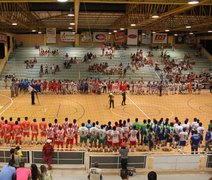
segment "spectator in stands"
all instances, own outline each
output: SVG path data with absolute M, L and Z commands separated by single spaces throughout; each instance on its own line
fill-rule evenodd
M 52 140 L 48 139 L 47 139 L 46 143 L 43 147 L 43 157 L 44 161 L 47 165 L 49 170 L 53 168 L 51 166 L 52 160 L 52 158 L 54 150 L 52 145 L 51 144 Z
M 16 173 L 16 180 L 27 180 L 31 179 L 31 174 L 30 169 L 26 168 L 25 167 L 25 163 L 24 162 L 20 162 L 19 166 L 21 167 L 17 168 Z
M 41 165 L 40 167 L 41 175 L 41 180 L 52 180 L 52 176 L 47 169 L 45 165 Z
M 40 180 L 41 176 L 41 175 L 38 168 L 36 164 L 31 164 L 31 176 L 32 180 Z
M 8 165 L 3 166 L 3 167 L 0 173 L 0 180 L 11 180 L 15 179 L 16 170 L 14 166 L 15 161 L 12 159 L 10 159 Z
M 157 180 L 157 176 L 156 172 L 152 171 L 150 173 L 149 171 L 147 178 L 148 176 L 148 180 Z
M 94 167 L 89 169 L 89 173 L 88 178 L 90 180 L 102 180 L 103 179 L 102 172 L 100 168 L 98 168 L 98 164 L 96 161 L 94 164 Z

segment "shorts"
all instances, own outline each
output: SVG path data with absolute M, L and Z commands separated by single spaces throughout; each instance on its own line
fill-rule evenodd
M 4 137 L 5 141 L 7 140 L 11 140 L 11 136 L 9 135 Z
M 37 137 L 39 135 L 34 133 L 33 132 L 32 137 Z
M 104 145 L 105 143 L 105 139 L 99 139 L 99 144 L 100 144 Z
M 15 137 L 15 141 L 21 141 L 21 137 Z
M 112 143 L 112 145 L 116 147 L 119 146 L 119 143 Z
M 56 141 L 55 144 L 59 146 L 59 145 L 63 146 L 63 142 L 59 141 Z
M 136 145 L 136 141 L 130 141 L 130 145 Z
M 109 146 L 112 146 L 112 141 L 107 141 L 107 145 Z
M 70 144 L 73 145 L 73 143 L 74 139 L 70 139 L 70 138 L 66 140 L 66 144 Z
M 26 136 L 29 137 L 30 135 L 30 133 L 28 132 L 23 132 L 23 136 L 26 137 Z
M 91 136 L 90 139 L 90 143 L 91 143 L 95 142 L 95 144 L 97 140 L 95 140 L 97 139 Z
M 87 143 L 87 137 L 86 136 L 84 137 L 80 137 L 80 143 Z
M 179 136 L 177 135 L 175 135 L 175 140 L 176 142 L 180 140 Z
M 180 146 L 185 146 L 186 145 L 186 141 L 180 141 L 179 145 L 180 143 Z

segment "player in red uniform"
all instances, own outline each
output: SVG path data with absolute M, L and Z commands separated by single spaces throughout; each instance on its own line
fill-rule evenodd
M 72 124 L 69 124 L 69 126 L 66 130 L 66 133 L 65 134 L 67 139 L 66 140 L 66 148 L 68 151 L 68 147 L 70 143 L 70 151 L 72 149 L 73 145 L 73 143 L 75 135 L 75 131 L 73 127 L 72 128 Z
M 28 117 L 25 117 L 25 121 L 23 121 L 21 126 L 23 130 L 23 143 L 29 142 L 27 143 L 29 143 L 30 129 L 30 122 L 28 121 Z
M 4 134 L 3 129 L 4 121 L 4 117 L 1 117 L 0 126 L 0 143 L 3 143 L 3 138 Z
M 49 122 L 48 127 L 46 130 L 47 139 L 49 139 L 53 142 L 51 143 L 54 143 L 54 130 L 51 123 L 50 124 Z
M 42 122 L 39 123 L 40 135 L 40 142 L 41 144 L 44 143 L 43 137 L 45 140 L 46 136 L 46 132 L 47 124 L 45 121 L 45 118 L 42 118 Z
M 75 138 L 76 145 L 78 145 L 78 132 L 79 126 L 76 122 L 78 121 L 75 119 L 74 118 L 72 126 L 74 130 L 75 134 L 74 138 Z
M 5 143 L 8 144 L 12 142 L 10 142 L 11 138 L 11 136 L 10 132 L 11 134 L 11 129 L 10 125 L 9 125 L 7 120 L 5 120 L 5 124 L 3 126 L 4 140 Z
M 18 121 L 16 121 L 14 126 L 13 129 L 15 141 L 16 145 L 19 144 L 21 145 L 22 143 L 21 139 L 22 135 L 22 131 L 21 126 L 20 126 Z
M 58 151 L 60 147 L 60 145 L 63 151 L 64 137 L 64 129 L 63 131 L 62 126 L 59 126 L 59 128 L 56 132 L 56 139 L 57 149 Z
M 15 140 L 14 139 L 14 135 L 13 128 L 15 124 L 13 121 L 12 117 L 9 118 L 10 121 L 7 123 L 9 124 L 11 128 L 11 133 L 10 131 L 11 137 L 11 141 Z M 12 141 L 11 143 L 13 143 Z
M 33 142 L 31 142 L 33 145 L 35 139 L 37 145 L 38 141 L 37 142 L 38 133 L 38 125 L 36 119 L 33 119 L 33 123 L 31 123 L 31 131 L 32 135 L 31 140 Z
M 54 138 L 56 138 L 56 133 L 59 128 L 58 120 L 56 118 L 54 121 L 54 125 L 53 123 L 52 127 L 54 131 Z
M 62 129 L 63 127 L 65 134 L 67 129 L 68 129 L 69 125 L 69 121 L 67 117 L 66 116 L 65 121 L 62 125 Z

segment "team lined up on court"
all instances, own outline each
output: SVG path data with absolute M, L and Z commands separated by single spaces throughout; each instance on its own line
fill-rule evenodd
M 72 149 L 74 142 L 81 147 L 83 146 L 89 148 L 97 148 L 101 151 L 116 151 L 123 141 L 128 144 L 133 152 L 138 145 L 148 146 L 149 150 L 153 151 L 162 147 L 169 147 L 177 149 L 183 153 L 184 151 L 184 147 L 189 144 L 189 138 L 190 136 L 191 151 L 198 151 L 198 147 L 202 146 L 203 138 L 205 141 L 205 152 L 207 148 L 211 151 L 210 146 L 212 142 L 212 120 L 211 120 L 206 133 L 201 122 L 196 117 L 191 124 L 187 118 L 182 124 L 176 116 L 174 122 L 169 122 L 169 118 L 157 120 L 153 118 L 153 122 L 149 119 L 145 120 L 141 124 L 136 117 L 135 122 L 131 123 L 130 119 L 124 120 L 120 120 L 113 125 L 110 121 L 106 124 L 100 125 L 98 121 L 92 123 L 88 119 L 87 124 L 83 123 L 79 126 L 75 118 L 71 124 L 67 117 L 61 125 L 56 118 L 53 123 L 47 124 L 44 117 L 39 124 L 35 118 L 31 123 L 26 116 L 22 122 L 19 117 L 14 123 L 12 117 L 8 121 L 1 117 L 0 126 L 0 133 L 1 143 L 5 143 L 6 145 L 17 144 L 43 144 L 49 138 L 57 148 L 63 150 Z M 78 144 L 78 138 L 80 141 Z

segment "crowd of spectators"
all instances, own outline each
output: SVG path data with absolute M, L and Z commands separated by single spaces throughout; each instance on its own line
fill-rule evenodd
M 105 73 L 105 72 L 108 67 L 108 63 L 106 61 L 105 63 L 95 64 L 97 63 L 91 64 L 90 63 L 88 70 L 91 72 L 97 73 L 95 72 Z
M 84 57 L 83 61 L 86 62 L 90 62 L 94 59 L 96 59 L 96 54 L 95 54 L 91 52 L 87 52 L 84 56 Z
M 57 74 L 55 73 L 60 71 L 60 69 L 59 65 L 52 64 L 49 68 L 48 64 L 43 65 L 43 64 L 40 65 L 40 69 L 39 74 L 41 78 L 44 74 L 49 74 L 51 71 L 51 74 Z
M 72 56 L 70 59 L 65 59 L 64 66 L 65 69 L 67 69 L 71 68 L 72 63 L 73 64 L 77 64 L 78 62 L 76 57 L 73 58 Z
M 31 68 L 32 68 L 35 66 L 33 65 L 37 63 L 37 59 L 35 56 L 33 60 L 32 59 L 26 60 L 25 59 L 26 69 Z
M 50 49 L 52 48 L 45 49 L 40 47 L 39 50 L 39 55 L 42 56 L 51 56 L 49 55 L 55 56 L 59 55 L 59 50 L 57 49 Z

